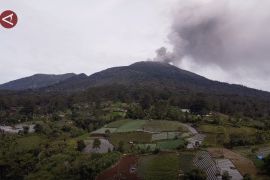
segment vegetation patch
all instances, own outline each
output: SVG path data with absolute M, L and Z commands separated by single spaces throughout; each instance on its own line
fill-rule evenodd
M 180 166 L 179 165 L 179 159 L 175 153 L 161 153 L 161 154 L 146 156 L 142 156 L 139 160 L 139 167 L 138 169 L 139 177 L 146 180 L 170 180 L 177 179 Z
M 147 144 L 137 144 L 139 145 L 135 146 L 141 150 L 147 150 L 154 151 L 157 147 L 157 145 L 155 144 L 149 144 L 145 143 Z
M 151 134 L 144 132 L 128 132 L 126 133 L 112 133 L 109 138 L 111 143 L 116 147 L 119 148 L 119 144 L 123 143 L 124 148 L 125 150 L 129 150 L 133 145 L 133 144 L 150 143 L 151 141 Z
M 180 164 L 180 168 L 184 173 L 191 172 L 189 171 L 195 168 L 193 161 L 193 160 L 195 156 L 196 155 L 192 152 L 181 152 L 179 156 Z
M 132 121 L 134 120 L 129 120 L 123 119 L 125 120 L 120 120 L 112 122 L 104 126 L 107 128 L 118 128 L 123 125 L 131 121 Z
M 180 132 L 160 132 L 162 133 L 158 133 L 152 134 L 152 141 L 164 140 L 177 138 L 180 137 Z
M 176 121 L 172 121 L 156 120 L 150 120 L 152 121 L 148 121 L 144 124 L 143 129 L 147 131 L 157 132 L 168 131 L 183 131 L 187 130 L 182 126 L 182 124 Z
M 178 148 L 182 148 L 185 147 L 185 141 L 181 139 L 177 139 L 173 140 L 161 141 L 157 142 L 157 147 L 162 150 L 173 150 Z
M 106 134 L 107 132 L 112 133 L 116 131 L 116 128 L 101 128 L 95 131 L 91 132 L 91 134 Z
M 143 125 L 147 122 L 144 120 L 130 120 L 132 121 L 127 121 L 129 122 L 125 123 L 118 128 L 117 128 L 116 132 L 129 132 L 136 131 L 140 129 L 142 129 Z
M 46 141 L 47 140 L 37 135 L 30 135 L 25 137 L 19 138 L 16 140 L 16 144 L 14 144 L 14 147 L 13 147 L 15 151 L 19 152 L 32 150 L 38 148 L 41 143 Z

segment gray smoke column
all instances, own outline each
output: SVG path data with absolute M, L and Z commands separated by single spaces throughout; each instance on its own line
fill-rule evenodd
M 179 7 L 175 13 L 171 32 L 168 36 L 169 40 L 173 47 L 172 52 L 167 52 L 165 48 L 159 49 L 155 60 L 169 62 L 177 64 L 187 57 L 193 62 L 202 66 L 211 64 L 219 67 L 227 71 L 241 69 L 257 74 L 266 74 L 270 73 L 270 0 L 180 0 Z

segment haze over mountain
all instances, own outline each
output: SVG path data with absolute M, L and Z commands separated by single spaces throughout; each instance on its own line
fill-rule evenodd
M 3 90 L 18 90 L 37 89 L 49 86 L 60 82 L 72 77 L 76 75 L 77 74 L 72 73 L 68 73 L 66 74 L 58 75 L 40 74 L 35 74 L 35 75 L 23 78 L 8 82 L 4 84 L 0 85 L 0 89 Z
M 172 65 L 165 63 L 149 61 L 138 62 L 129 66 L 115 67 L 104 70 L 93 74 L 89 76 L 82 74 L 77 75 L 73 74 L 55 75 L 37 75 L 17 80 L 1 85 L 0 84 L 0 89 L 17 90 L 35 89 L 48 92 L 53 91 L 81 91 L 93 87 L 97 87 L 115 85 L 134 86 L 138 86 L 158 88 L 164 88 L 176 91 L 186 91 L 210 93 L 221 94 L 228 94 L 245 96 L 262 97 L 270 98 L 270 93 L 245 87 L 240 85 L 229 84 L 211 80 L 191 72 L 180 69 Z

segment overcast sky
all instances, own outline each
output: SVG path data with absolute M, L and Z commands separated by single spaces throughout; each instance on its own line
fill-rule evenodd
M 241 84 L 256 88 L 270 91 L 270 62 L 269 46 L 270 38 L 269 32 L 270 26 L 270 3 L 266 0 L 215 0 L 221 3 L 212 3 L 213 0 L 53 0 L 8 0 L 0 2 L 0 12 L 9 9 L 15 11 L 19 18 L 17 26 L 8 30 L 0 27 L 0 83 L 37 73 L 58 74 L 71 72 L 91 74 L 109 67 L 127 65 L 137 61 L 141 61 L 154 58 L 156 49 L 164 46 L 179 59 L 173 63 L 180 67 L 205 76 L 211 79 Z M 210 52 L 214 51 L 213 55 L 198 57 L 201 53 L 206 51 L 205 44 Z M 187 45 L 183 48 L 183 42 L 190 42 L 198 42 L 195 46 Z M 223 39 L 218 37 L 225 34 L 221 29 L 228 30 Z M 216 46 L 216 41 L 222 43 L 222 52 L 220 46 Z M 230 44 L 235 44 L 230 48 L 223 48 Z M 216 58 L 216 52 L 220 52 L 220 58 Z M 210 24 L 207 18 L 214 19 Z M 189 24 L 181 23 L 188 19 Z M 198 30 L 203 24 L 203 31 Z M 213 40 L 215 45 L 207 41 Z M 193 47 L 194 51 L 186 50 Z M 190 37 L 197 37 L 196 41 Z M 202 35 L 208 37 L 202 39 Z M 248 52 L 247 56 L 242 56 Z M 249 56 L 247 63 L 245 60 Z

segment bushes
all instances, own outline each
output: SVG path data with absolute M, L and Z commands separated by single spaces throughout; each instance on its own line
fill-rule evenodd
M 194 169 L 184 175 L 184 180 L 206 180 L 207 177 L 205 173 L 202 171 L 198 169 Z
M 86 146 L 83 140 L 78 140 L 77 143 L 77 149 L 78 151 L 82 151 Z

